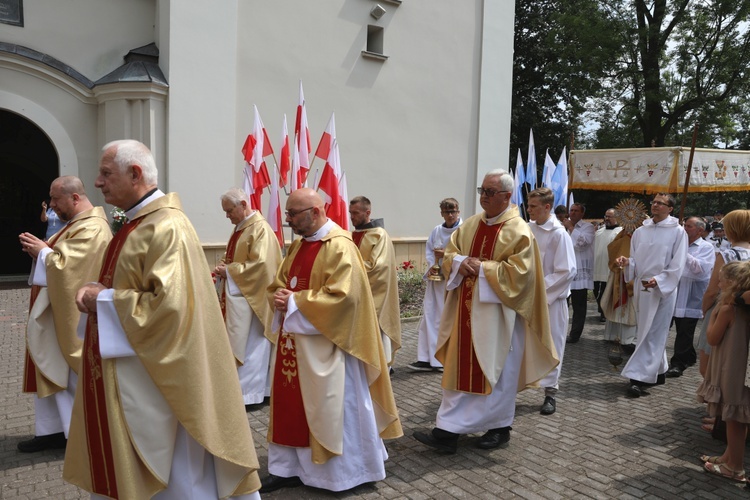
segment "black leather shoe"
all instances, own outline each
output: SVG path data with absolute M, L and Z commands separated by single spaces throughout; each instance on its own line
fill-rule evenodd
M 676 378 L 681 376 L 684 370 L 685 369 L 681 367 L 676 365 L 670 368 L 669 368 L 665 375 L 668 378 Z
M 657 380 L 655 384 L 656 385 L 664 385 L 666 382 L 666 378 L 665 373 L 664 373 L 657 375 Z
M 580 336 L 576 337 L 572 336 L 568 336 L 566 340 L 566 343 L 571 344 L 577 343 L 580 339 Z
M 301 486 L 303 484 L 299 477 L 295 476 L 291 477 L 282 477 L 270 474 L 261 480 L 261 488 L 258 493 L 262 494 L 269 493 L 282 488 L 291 488 Z
M 510 433 L 511 427 L 503 427 L 505 428 L 492 429 L 486 432 L 479 440 L 476 446 L 481 449 L 495 449 L 507 444 L 510 439 Z
M 17 444 L 17 448 L 20 452 L 27 453 L 31 453 L 41 451 L 48 449 L 65 449 L 68 440 L 65 437 L 63 432 L 58 433 L 42 436 L 35 436 L 33 439 L 22 441 Z
M 543 415 L 550 415 L 555 413 L 556 409 L 556 402 L 555 398 L 546 395 L 543 405 L 541 406 L 540 413 Z
M 631 383 L 626 391 L 627 395 L 631 397 L 636 398 L 643 396 L 649 395 L 649 393 L 644 390 L 642 386 L 636 383 Z
M 435 427 L 430 434 L 417 431 L 413 433 L 414 438 L 426 445 L 443 452 L 453 454 L 456 452 L 457 448 L 458 434 L 452 433 Z

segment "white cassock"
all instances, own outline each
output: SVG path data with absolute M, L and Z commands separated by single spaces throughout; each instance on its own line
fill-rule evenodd
M 530 228 L 537 241 L 541 255 L 549 311 L 551 335 L 560 361 L 558 365 L 543 379 L 539 383 L 541 387 L 557 389 L 565 348 L 569 313 L 566 300 L 570 292 L 570 286 L 576 274 L 576 258 L 571 239 L 565 229 L 555 216 L 551 216 L 547 221 L 540 225 L 533 221 L 529 222 Z
M 635 279 L 634 287 L 637 316 L 637 342 L 635 351 L 620 374 L 624 377 L 646 383 L 655 383 L 659 374 L 665 373 L 668 368 L 666 346 L 670 323 L 674 311 L 677 296 L 676 290 L 687 259 L 688 240 L 687 235 L 676 218 L 669 216 L 663 221 L 654 223 L 652 218 L 646 219 L 641 227 L 634 232 L 631 242 L 631 255 L 627 269 L 627 280 Z M 641 280 L 647 280 L 655 277 L 657 285 L 648 292 L 642 291 Z
M 34 395 L 35 417 L 35 436 L 43 436 L 63 432 L 67 439 L 68 435 L 77 382 L 77 374 L 69 367 L 67 386 L 65 390 L 43 398 Z M 49 312 L 46 333 L 55 334 L 53 321 L 51 317 L 51 307 L 47 293 L 46 257 L 54 251 L 50 248 L 44 248 L 40 252 L 33 264 L 29 280 L 29 284 L 43 287 L 38 296 L 30 313 L 31 318 L 39 311 L 46 315 L 45 309 Z
M 189 435 L 181 424 L 177 423 L 177 428 L 170 472 L 167 488 L 153 496 L 153 500 L 182 500 L 192 498 L 209 499 L 218 498 L 214 461 L 214 457 Z M 97 311 L 99 330 L 100 351 L 102 359 L 129 358 L 130 362 L 140 364 L 136 354 L 129 342 L 117 314 L 113 301 L 114 289 L 106 289 L 97 296 Z M 260 496 L 258 491 L 251 494 L 230 497 L 245 500 L 259 500 Z M 79 336 L 83 337 L 87 315 L 82 313 L 79 325 Z M 108 498 L 97 494 L 92 494 L 91 499 L 103 499 Z M 145 371 L 141 363 L 141 371 Z
M 427 279 L 429 269 L 436 264 L 434 251 L 437 247 L 444 249 L 449 241 L 452 233 L 460 226 L 463 220 L 459 218 L 458 222 L 454 227 L 448 228 L 443 225 L 436 226 L 431 233 L 426 243 L 425 256 L 428 267 L 424 277 L 426 285 L 423 307 L 423 314 L 418 327 L 418 345 L 417 360 L 427 362 L 434 367 L 441 367 L 442 365 L 435 357 L 440 321 L 445 300 L 445 281 L 433 281 Z M 442 259 L 437 263 L 442 265 Z
M 264 335 L 265 325 L 255 314 L 239 288 L 228 272 L 225 283 L 226 291 L 226 325 L 232 346 L 234 351 L 237 339 L 246 339 L 245 346 L 239 346 L 238 352 L 244 352 L 243 365 L 237 368 L 244 402 L 246 405 L 262 403 L 265 397 L 270 396 L 270 387 L 269 366 L 272 344 Z M 250 331 L 246 337 L 240 330 Z M 238 335 L 232 335 L 233 331 L 238 331 Z
M 344 491 L 364 483 L 383 480 L 386 476 L 384 463 L 388 456 L 382 439 L 379 435 L 365 370 L 360 360 L 344 352 L 345 362 L 343 453 L 333 457 L 323 464 L 312 463 L 310 448 L 289 447 L 268 442 L 268 469 L 270 474 L 285 477 L 298 476 L 305 485 L 335 491 Z M 284 322 L 284 330 L 293 331 L 296 335 L 322 335 L 304 316 L 297 307 L 293 296 L 290 296 Z M 329 222 L 307 241 L 316 241 L 322 239 L 334 225 Z M 273 331 L 277 331 L 281 315 L 277 311 L 274 316 Z

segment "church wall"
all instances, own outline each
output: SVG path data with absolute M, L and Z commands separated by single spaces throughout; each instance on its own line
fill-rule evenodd
M 72 1 L 48 0 L 27 0 L 23 2 L 24 16 L 24 28 L 0 24 L 0 41 L 19 44 L 47 54 L 74 68 L 94 82 L 124 63 L 122 58 L 129 50 L 154 42 L 155 0 L 76 0 Z

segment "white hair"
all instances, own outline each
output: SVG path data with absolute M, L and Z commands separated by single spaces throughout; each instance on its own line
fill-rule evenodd
M 105 144 L 102 150 L 102 154 L 106 153 L 110 148 L 115 148 L 115 153 L 113 161 L 122 173 L 125 173 L 128 167 L 133 165 L 137 165 L 141 167 L 144 181 L 147 185 L 156 185 L 158 182 L 158 173 L 153 155 L 147 146 L 139 141 L 131 140 L 117 140 Z
M 515 182 L 513 177 L 506 171 L 502 169 L 495 169 L 490 171 L 485 174 L 485 178 L 490 177 L 499 177 L 499 182 L 503 190 L 510 192 L 512 192 L 515 187 Z
M 235 206 L 240 205 L 242 201 L 244 201 L 249 204 L 249 198 L 245 191 L 239 188 L 231 188 L 221 196 L 221 201 L 226 201 L 231 203 Z

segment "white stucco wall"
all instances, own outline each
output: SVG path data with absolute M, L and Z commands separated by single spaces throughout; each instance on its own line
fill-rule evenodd
M 117 124 L 117 109 L 131 109 L 130 101 L 96 106 L 97 91 L 81 99 L 47 81 L 0 67 L 0 88 L 7 98 L 27 99 L 48 112 L 58 124 L 36 123 L 44 130 L 52 126 L 63 129 L 75 151 L 81 176 L 92 184 L 100 147 L 116 130 L 137 139 L 149 138 L 163 150 L 157 151 L 164 174 L 159 185 L 178 193 L 204 244 L 223 243 L 230 229 L 217 199 L 230 186 L 241 185 L 241 147 L 253 124 L 252 106 L 257 103 L 275 149 L 279 148 L 282 118 L 286 112 L 290 133 L 293 129 L 299 79 L 304 85 L 312 143 L 315 148 L 332 111 L 336 112 L 337 134 L 350 197 L 363 193 L 373 201 L 373 217 L 385 217 L 387 230 L 396 238 L 424 238 L 439 220 L 437 202 L 450 195 L 461 201 L 464 217 L 474 213 L 478 177 L 487 170 L 503 166 L 508 149 L 512 68 L 513 0 L 456 3 L 443 0 L 404 0 L 400 6 L 384 3 L 387 13 L 377 22 L 368 15 L 376 1 L 228 0 L 208 4 L 197 0 L 78 0 L 67 2 L 40 0 L 24 3 L 25 28 L 0 25 L 0 41 L 23 45 L 58 58 L 94 81 L 124 63 L 122 57 L 131 49 L 155 41 L 160 49 L 160 65 L 170 84 L 164 110 L 144 111 L 154 117 L 140 125 L 136 114 Z M 385 62 L 364 58 L 368 24 L 384 27 Z M 313 167 L 322 168 L 325 161 L 317 159 Z
M 67 0 L 28 0 L 23 3 L 24 15 L 24 27 L 0 24 L 0 41 L 15 43 L 47 54 L 74 68 L 92 81 L 97 80 L 123 64 L 123 57 L 131 49 L 154 42 L 155 0 Z

